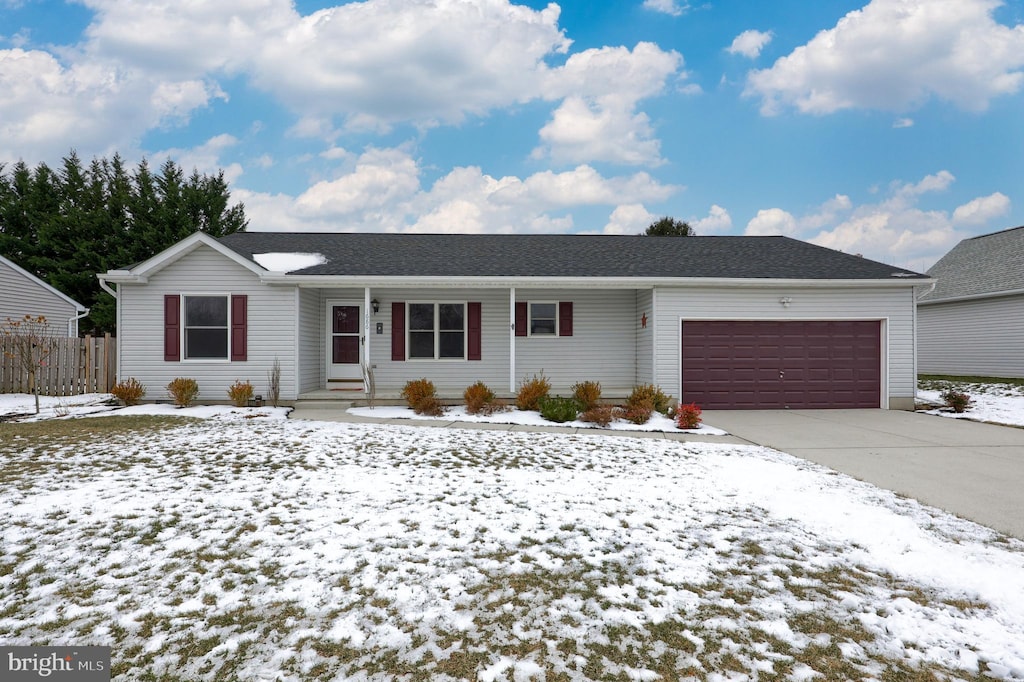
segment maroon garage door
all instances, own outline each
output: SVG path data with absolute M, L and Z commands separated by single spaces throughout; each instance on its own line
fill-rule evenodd
M 837 408 L 880 407 L 880 321 L 683 321 L 682 326 L 682 402 L 694 402 L 706 409 Z

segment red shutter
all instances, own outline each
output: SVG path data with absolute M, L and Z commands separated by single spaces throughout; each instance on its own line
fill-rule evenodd
M 467 344 L 468 360 L 473 361 L 481 361 L 482 330 L 482 325 L 481 302 L 469 302 L 467 305 L 468 309 L 467 314 L 467 323 L 468 335 Z
M 180 360 L 180 295 L 164 295 L 164 362 L 176 362 Z
M 573 336 L 573 303 L 569 301 L 567 302 L 559 302 L 558 306 L 559 322 L 559 336 Z
M 231 361 L 247 361 L 247 295 L 231 295 L 231 322 L 230 355 Z
M 528 302 L 515 302 L 515 336 L 528 336 Z
M 405 361 L 405 306 L 404 302 L 392 302 L 391 339 L 392 350 L 391 357 L 392 361 Z

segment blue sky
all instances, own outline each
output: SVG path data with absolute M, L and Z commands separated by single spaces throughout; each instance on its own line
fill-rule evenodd
M 279 0 L 191 3 L 148 0 L 0 0 L 0 162 L 56 163 L 73 148 L 85 159 L 118 152 L 129 161 L 173 159 L 188 169 L 226 172 L 235 199 L 245 202 L 251 230 L 637 233 L 663 214 L 686 220 L 701 234 L 783 234 L 922 271 L 962 238 L 1024 224 L 1024 0 L 729 1 L 637 0 L 617 2 L 510 3 L 505 0 L 372 0 L 342 4 Z

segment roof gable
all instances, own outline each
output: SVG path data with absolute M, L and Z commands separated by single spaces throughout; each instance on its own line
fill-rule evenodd
M 1024 291 L 1024 226 L 963 240 L 929 269 L 928 274 L 937 280 L 935 289 L 926 296 L 922 297 L 922 301 L 933 301 L 957 298 L 994 295 L 1004 292 Z
M 15 263 L 0 255 L 0 264 L 4 265 L 21 276 L 34 285 L 42 288 L 72 306 L 78 312 L 85 312 L 87 308 L 54 287 L 19 266 Z
M 672 237 L 567 235 L 241 232 L 222 237 L 219 242 L 250 262 L 261 253 L 318 253 L 326 259 L 322 264 L 291 272 L 287 276 L 463 277 L 581 277 L 848 280 L 927 280 L 925 275 L 785 237 Z

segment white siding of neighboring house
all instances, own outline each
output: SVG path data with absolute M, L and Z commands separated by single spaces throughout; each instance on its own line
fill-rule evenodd
M 635 323 L 636 337 L 636 384 L 654 383 L 653 353 L 655 336 L 654 311 L 654 295 L 652 290 L 637 290 L 636 295 Z M 646 314 L 646 328 L 643 323 L 643 319 Z
M 19 320 L 28 315 L 45 317 L 50 331 L 53 335 L 63 337 L 69 335 L 68 322 L 78 315 L 75 306 L 23 273 L 0 261 L 0 323 L 6 323 L 7 319 Z M 77 322 L 72 329 L 73 335 L 77 335 Z
M 888 382 L 889 407 L 895 409 L 912 409 L 916 380 L 914 373 L 914 291 L 912 287 L 890 288 L 836 288 L 804 289 L 768 287 L 761 289 L 742 287 L 677 288 L 659 287 L 656 293 L 657 310 L 656 381 L 663 389 L 677 397 L 681 394 L 680 359 L 680 319 L 759 320 L 831 320 L 840 319 L 887 320 L 883 327 L 882 350 L 883 358 L 882 379 L 883 389 Z M 791 298 L 790 307 L 783 307 L 779 301 L 783 296 Z
M 918 368 L 921 373 L 966 376 L 988 376 L 1024 378 L 1024 295 L 1017 295 L 943 303 L 918 304 Z
M 134 377 L 146 386 L 148 400 L 167 399 L 165 386 L 176 377 L 194 378 L 199 383 L 201 401 L 228 401 L 227 389 L 236 380 L 251 381 L 257 394 L 267 395 L 267 372 L 277 357 L 281 365 L 281 400 L 293 400 L 296 396 L 295 365 L 295 291 L 293 287 L 273 287 L 260 284 L 255 274 L 206 246 L 200 247 L 150 276 L 148 284 L 120 284 L 120 325 L 119 329 L 120 379 Z M 248 295 L 247 336 L 247 362 L 192 361 L 164 362 L 163 323 L 164 298 L 166 294 L 244 294 Z

